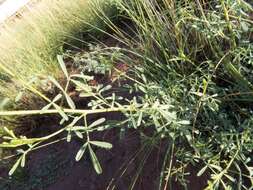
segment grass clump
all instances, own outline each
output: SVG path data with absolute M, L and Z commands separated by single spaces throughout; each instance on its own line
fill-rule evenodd
M 154 96 L 161 102 L 166 102 L 174 107 L 178 119 L 189 121 L 191 125 L 176 125 L 162 120 L 158 122 L 155 128 L 171 141 L 170 155 L 176 158 L 172 165 L 166 164 L 167 172 L 164 184 L 166 188 L 173 176 L 183 183 L 186 183 L 184 170 L 190 165 L 203 164 L 203 169 L 197 174 L 201 176 L 205 170 L 211 176 L 206 189 L 246 189 L 253 186 L 247 187 L 245 179 L 252 180 L 250 160 L 252 159 L 250 155 L 252 139 L 248 138 L 252 131 L 250 125 L 252 119 L 251 114 L 251 107 L 247 105 L 252 101 L 252 81 L 247 72 L 251 71 L 252 49 L 252 6 L 244 1 L 162 1 L 144 1 L 134 0 L 119 4 L 125 13 L 134 23 L 137 28 L 138 40 L 130 39 L 130 45 L 136 52 L 136 46 L 143 57 L 141 67 L 147 79 L 153 82 L 162 89 L 163 96 L 159 96 L 160 92 Z
M 56 55 L 61 53 L 66 45 L 72 47 L 76 42 L 75 38 L 81 39 L 84 31 L 89 29 L 87 22 L 91 23 L 94 25 L 99 24 L 99 20 L 95 19 L 90 10 L 88 0 L 81 1 L 77 0 L 71 1 L 66 0 L 58 1 L 49 1 L 31 2 L 31 5 L 19 14 L 19 18 L 14 18 L 2 25 L 0 32 L 0 46 L 1 50 L 0 55 L 0 65 L 1 73 L 0 77 L 1 85 L 0 93 L 2 96 L 8 97 L 13 101 L 15 100 L 17 92 L 19 92 L 28 85 L 38 82 L 40 84 L 36 86 L 48 86 L 44 76 L 51 72 L 54 77 L 59 76 L 59 68 L 57 62 Z M 101 3 L 104 8 L 109 6 L 109 1 Z
M 197 171 L 197 176 L 207 175 L 206 189 L 249 189 L 253 187 L 252 178 L 252 109 L 251 105 L 252 101 L 252 41 L 253 23 L 252 19 L 253 9 L 250 4 L 242 0 L 197 1 L 182 0 L 178 1 L 154 0 L 115 1 L 122 17 L 129 21 L 123 29 L 114 24 L 97 4 L 93 11 L 115 34 L 111 34 L 98 27 L 93 27 L 119 42 L 121 46 L 109 47 L 104 45 L 91 48 L 89 52 L 66 55 L 72 58 L 78 69 L 78 74 L 69 73 L 62 59 L 59 62 L 66 79 L 66 85 L 59 84 L 53 77 L 48 77 L 52 84 L 59 90 L 59 94 L 40 110 L 6 111 L 0 112 L 2 116 L 48 114 L 59 114 L 62 118 L 63 128 L 47 136 L 40 138 L 32 138 L 18 137 L 6 128 L 7 141 L 0 146 L 7 148 L 28 146 L 21 153 L 19 158 L 10 173 L 14 172 L 19 165 L 24 166 L 23 161 L 28 153 L 60 134 L 66 134 L 66 140 L 70 141 L 75 136 L 82 140 L 83 144 L 75 157 L 78 162 L 87 151 L 90 156 L 94 168 L 99 175 L 103 171 L 93 147 L 108 149 L 113 148 L 109 142 L 91 140 L 91 134 L 123 125 L 142 131 L 147 128 L 152 129 L 152 135 L 143 132 L 144 139 L 152 139 L 152 146 L 154 141 L 161 140 L 169 144 L 160 177 L 160 184 L 155 188 L 162 189 L 173 189 L 173 184 L 175 180 L 180 182 L 185 189 L 191 189 L 187 182 L 188 168 L 195 167 Z M 121 112 L 127 117 L 116 125 L 105 125 L 106 119 L 102 118 L 92 122 L 88 120 L 86 116 L 110 112 Z M 86 98 L 88 106 L 77 110 L 75 100 L 69 95 L 69 90 L 72 85 L 80 98 Z M 117 77 L 109 83 L 91 84 L 97 74 L 108 75 L 117 72 Z M 127 69 L 122 71 L 116 67 L 117 63 L 124 63 L 128 65 Z M 118 91 L 124 91 L 128 95 L 122 96 Z M 134 35 L 125 32 L 127 27 Z
M 119 5 L 136 27 L 136 38 L 125 40 L 133 50 L 144 56 L 140 66 L 143 75 L 160 90 L 151 97 L 156 97 L 158 101 L 174 107 L 174 117 L 184 121 L 188 121 L 189 125 L 184 122 L 174 122 L 165 119 L 172 118 L 171 114 L 165 115 L 165 118 L 155 119 L 145 123 L 152 123 L 161 135 L 171 141 L 170 154 L 170 162 L 164 163 L 167 172 L 164 185 L 166 189 L 173 176 L 187 187 L 184 172 L 189 165 L 200 164 L 204 166 L 197 175 L 201 176 L 205 170 L 210 176 L 206 189 L 247 189 L 253 185 L 247 186 L 245 179 L 252 180 L 250 160 L 252 159 L 250 155 L 252 140 L 249 136 L 252 132 L 250 125 L 252 119 L 251 115 L 252 109 L 248 105 L 252 100 L 252 81 L 247 72 L 251 71 L 252 49 L 252 6 L 244 1 L 210 1 L 206 2 L 200 1 L 146 1 L 134 0 L 129 2 L 118 3 Z M 149 94 L 153 90 L 147 89 L 144 94 Z M 121 36 L 120 32 L 117 36 Z

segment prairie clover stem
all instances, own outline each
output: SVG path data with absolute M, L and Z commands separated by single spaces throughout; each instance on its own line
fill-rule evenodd
M 63 109 L 62 111 L 66 113 L 77 114 L 87 114 L 85 115 L 92 114 L 102 113 L 113 112 L 122 112 L 135 111 L 132 106 L 128 105 L 130 106 L 123 106 L 119 108 L 108 108 L 92 110 L 78 109 Z M 37 115 L 42 114 L 40 115 L 47 114 L 55 114 L 59 113 L 59 111 L 55 109 L 50 109 L 52 110 L 47 110 L 43 111 L 39 110 L 29 110 L 11 111 L 0 111 L 0 116 L 18 116 L 33 115 Z

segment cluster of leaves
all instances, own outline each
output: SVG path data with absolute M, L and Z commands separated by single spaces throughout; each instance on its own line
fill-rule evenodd
M 86 148 L 88 147 L 91 159 L 94 166 L 96 172 L 100 174 L 102 170 L 97 158 L 91 146 L 97 146 L 103 148 L 110 149 L 113 147 L 110 143 L 98 141 L 93 141 L 89 139 L 89 133 L 95 130 L 97 126 L 101 125 L 105 121 L 104 117 L 88 125 L 86 116 L 89 114 L 96 113 L 96 110 L 91 110 L 87 111 L 83 110 L 78 112 L 74 102 L 68 93 L 69 86 L 72 82 L 80 93 L 80 97 L 95 97 L 103 101 L 100 97 L 102 92 L 107 90 L 110 88 L 106 87 L 100 86 L 96 88 L 87 86 L 87 82 L 93 79 L 94 77 L 82 74 L 69 75 L 67 69 L 64 64 L 62 56 L 57 56 L 58 60 L 65 76 L 67 81 L 66 86 L 62 87 L 53 77 L 48 77 L 48 80 L 52 82 L 55 87 L 59 89 L 60 93 L 53 98 L 48 104 L 40 110 L 37 114 L 44 114 L 52 112 L 58 113 L 62 118 L 61 122 L 62 126 L 65 122 L 69 122 L 69 124 L 54 133 L 44 137 L 38 138 L 27 138 L 24 136 L 17 137 L 12 130 L 7 129 L 9 128 L 4 128 L 5 132 L 5 136 L 3 136 L 4 141 L 0 146 L 0 147 L 5 148 L 18 148 L 17 153 L 21 155 L 12 168 L 9 173 L 9 176 L 13 174 L 19 165 L 23 168 L 25 166 L 26 156 L 29 152 L 33 150 L 38 148 L 42 143 L 51 139 L 64 132 L 68 132 L 66 138 L 69 143 L 73 134 L 79 138 L 84 140 L 84 132 L 86 135 L 86 141 L 82 147 L 81 147 L 76 156 L 76 161 L 80 160 L 85 152 Z M 57 103 L 62 101 L 66 101 L 68 106 L 71 109 L 66 111 L 61 105 Z M 82 126 L 76 125 L 82 118 L 84 125 Z M 33 111 L 29 112 L 25 113 L 20 113 L 21 115 L 32 114 Z M 105 111 L 100 109 L 97 113 Z
M 184 125 L 188 125 L 189 121 L 182 121 L 178 119 L 174 107 L 169 105 L 172 100 L 160 101 L 159 97 L 163 95 L 160 88 L 148 82 L 144 75 L 142 75 L 132 78 L 124 72 L 119 71 L 118 80 L 128 80 L 136 83 L 132 86 L 124 82 L 120 88 L 122 90 L 127 90 L 131 94 L 139 92 L 139 94 L 145 93 L 145 96 L 133 96 L 131 99 L 119 96 L 114 93 L 103 93 L 112 89 L 112 86 L 100 84 L 95 85 L 89 85 L 89 81 L 94 80 L 93 76 L 84 74 L 83 71 L 79 74 L 69 74 L 64 62 L 63 56 L 58 55 L 57 58 L 66 80 L 65 86 L 62 86 L 57 80 L 49 75 L 48 79 L 60 93 L 50 100 L 46 98 L 49 103 L 40 110 L 5 111 L 1 111 L 0 115 L 25 115 L 48 114 L 58 114 L 62 118 L 59 124 L 64 127 L 49 135 L 38 138 L 28 138 L 24 136 L 16 136 L 12 130 L 4 128 L 5 134 L 3 137 L 3 141 L 0 145 L 1 148 L 16 148 L 19 157 L 9 172 L 9 176 L 13 174 L 19 166 L 24 167 L 27 155 L 32 151 L 53 143 L 49 140 L 55 142 L 55 138 L 62 134 L 67 135 L 59 140 L 70 142 L 75 136 L 84 142 L 75 156 L 76 161 L 80 161 L 85 153 L 87 148 L 94 167 L 98 174 L 102 174 L 102 168 L 92 147 L 94 146 L 107 149 L 112 149 L 112 144 L 105 142 L 90 139 L 90 134 L 94 132 L 107 130 L 113 127 L 109 125 L 102 125 L 107 119 L 101 118 L 90 123 L 87 118 L 88 115 L 94 114 L 116 112 L 121 112 L 125 114 L 126 118 L 122 123 L 128 123 L 128 126 L 136 129 L 143 124 L 152 125 L 155 123 L 158 133 L 166 129 L 167 126 L 172 125 L 179 126 Z M 77 109 L 74 101 L 69 93 L 70 86 L 74 86 L 80 98 L 89 98 L 88 109 Z M 90 70 L 95 72 L 91 69 L 95 66 L 91 66 Z
M 74 66 L 81 72 L 92 72 L 95 74 L 101 74 L 106 75 L 104 74 L 110 75 L 110 71 L 111 72 L 113 67 L 112 63 L 116 62 L 115 61 L 115 60 L 119 60 L 122 54 L 118 51 L 114 51 L 113 53 L 108 52 L 109 48 L 102 49 L 97 43 L 97 45 L 89 44 L 88 47 L 88 52 L 84 52 L 73 54 L 71 51 L 66 53 L 65 54 L 66 59 L 68 57 L 72 58 Z
M 252 49 L 252 6 L 243 0 L 197 1 L 182 0 L 178 1 L 154 0 L 132 0 L 130 1 L 119 1 L 118 6 L 124 17 L 128 17 L 133 23 L 135 27 L 135 34 L 134 38 L 124 35 L 124 31 L 115 29 L 115 39 L 122 39 L 130 50 L 136 53 L 141 61 L 142 70 L 134 71 L 143 74 L 164 95 L 152 94 L 153 98 L 158 96 L 160 101 L 170 100 L 170 106 L 174 106 L 178 117 L 185 121 L 190 121 L 190 125 L 183 126 L 171 125 L 165 126 L 166 130 L 162 130 L 163 136 L 172 139 L 172 148 L 169 156 L 173 155 L 177 159 L 172 164 L 166 165 L 168 171 L 165 178 L 165 188 L 173 176 L 185 185 L 187 172 L 183 173 L 189 165 L 195 165 L 200 162 L 203 166 L 198 175 L 206 173 L 210 176 L 206 189 L 217 189 L 221 188 L 228 189 L 247 189 L 252 187 L 252 169 L 251 164 L 252 158 L 251 154 L 252 150 L 252 130 L 250 125 L 252 118 L 252 109 L 249 105 L 252 101 L 252 79 L 251 75 Z M 155 122 L 151 122 L 156 129 L 161 129 Z M 110 28 L 117 28 L 114 24 L 110 23 Z M 149 94 L 150 89 L 143 94 Z M 245 181 L 250 181 L 247 187 Z

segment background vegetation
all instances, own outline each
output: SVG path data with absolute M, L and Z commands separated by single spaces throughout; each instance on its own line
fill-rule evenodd
M 88 29 L 86 22 L 89 21 L 90 23 L 97 24 L 93 21 L 93 17 L 88 5 L 88 1 L 65 1 L 40 1 L 30 5 L 30 9 L 22 12 L 17 16 L 23 19 L 13 19 L 2 26 L 0 32 L 1 36 L 0 40 L 1 48 L 0 56 L 1 70 L 1 86 L 0 93 L 2 96 L 9 97 L 13 102 L 17 93 L 24 87 L 25 83 L 29 83 L 29 85 L 37 80 L 43 83 L 43 75 L 50 73 L 54 76 L 58 76 L 59 72 L 56 56 L 62 52 L 64 43 L 72 47 L 76 38 L 80 39 L 84 31 Z M 110 3 L 109 1 L 100 4 Z M 100 22 L 97 19 L 96 22 Z M 47 84 L 41 84 L 42 86 Z

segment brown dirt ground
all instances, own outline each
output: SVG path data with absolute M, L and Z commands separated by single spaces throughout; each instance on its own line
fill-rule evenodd
M 110 150 L 99 149 L 93 148 L 97 156 L 103 169 L 102 175 L 97 175 L 93 167 L 88 154 L 85 154 L 84 158 L 78 162 L 75 161 L 75 155 L 82 144 L 81 140 L 73 139 L 70 144 L 65 141 L 52 145 L 34 152 L 29 155 L 25 170 L 26 178 L 21 184 L 24 188 L 18 188 L 15 186 L 8 188 L 8 190 L 90 190 L 128 190 L 131 186 L 133 190 L 158 190 L 159 178 L 165 152 L 167 142 L 158 142 L 155 147 L 145 143 L 141 140 L 140 133 L 134 130 L 128 130 L 121 139 L 119 129 L 115 128 L 105 132 L 100 132 L 92 135 L 91 139 L 96 140 L 100 140 L 113 143 L 113 148 Z M 205 177 L 195 177 L 198 169 L 190 168 L 191 175 L 187 178 L 189 181 L 189 189 L 196 190 L 200 190 L 204 189 L 206 182 Z M 54 130 L 58 129 L 46 120 L 41 127 L 46 131 Z M 45 173 L 38 179 L 41 185 L 36 185 L 32 187 L 33 179 L 35 183 L 37 174 L 43 171 Z M 173 182 L 170 190 L 179 190 L 184 189 L 177 182 Z M 116 113 L 106 117 L 114 120 L 122 119 L 122 115 Z M 0 176 L 7 179 L 7 170 L 1 172 Z M 89 119 L 93 120 L 102 117 L 98 116 Z M 54 156 L 52 160 L 48 161 L 49 156 Z M 50 167 L 54 168 L 53 173 Z

